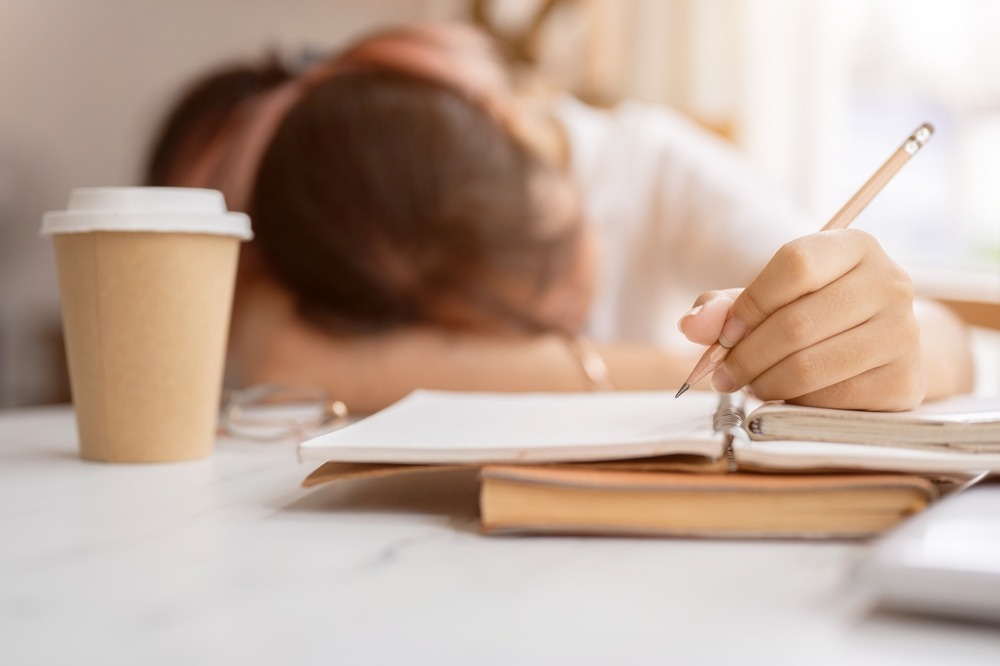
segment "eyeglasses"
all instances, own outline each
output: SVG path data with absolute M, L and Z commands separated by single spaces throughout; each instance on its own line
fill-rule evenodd
M 228 395 L 222 410 L 221 425 L 226 434 L 236 438 L 260 441 L 302 441 L 321 432 L 345 425 L 349 420 L 349 410 L 343 401 L 335 400 L 321 387 L 309 385 L 260 384 L 233 391 Z

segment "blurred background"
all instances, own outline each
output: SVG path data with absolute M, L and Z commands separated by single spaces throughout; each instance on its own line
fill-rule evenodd
M 375 27 L 416 19 L 464 19 L 477 22 L 506 42 L 523 68 L 595 104 L 611 105 L 625 97 L 672 105 L 741 147 L 760 170 L 821 225 L 921 121 L 931 121 L 939 131 L 918 159 L 903 171 L 855 224 L 875 234 L 925 292 L 952 299 L 975 322 L 1000 328 L 993 311 L 977 309 L 979 302 L 1000 303 L 1000 39 L 1000 2 L 981 0 L 385 0 L 0 0 L 0 335 L 0 408 L 69 400 L 62 348 L 55 269 L 49 242 L 37 235 L 42 212 L 62 207 L 72 187 L 137 184 L 149 141 L 165 109 L 186 82 L 212 65 L 274 51 L 292 59 L 304 49 L 328 51 Z

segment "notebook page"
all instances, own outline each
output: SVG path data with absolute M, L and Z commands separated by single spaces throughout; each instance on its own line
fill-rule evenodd
M 642 457 L 670 454 L 689 454 L 716 457 L 722 455 L 722 437 L 711 430 L 717 400 L 715 394 L 694 392 L 683 400 L 675 400 L 671 392 L 520 393 L 451 392 L 419 390 L 388 408 L 344 428 L 304 442 L 299 446 L 300 459 L 348 462 L 439 463 L 518 463 L 561 462 Z
M 974 474 L 984 471 L 1000 472 L 1000 454 L 965 452 L 961 451 L 875 446 L 860 444 L 781 440 L 753 440 L 746 437 L 733 441 L 735 459 L 742 468 L 794 471 L 792 470 L 851 469 L 877 471 L 894 471 L 921 474 Z

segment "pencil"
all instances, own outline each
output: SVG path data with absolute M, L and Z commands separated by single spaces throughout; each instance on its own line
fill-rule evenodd
M 822 227 L 821 231 L 847 227 L 897 173 L 905 163 L 923 147 L 933 134 L 933 126 L 929 123 L 924 123 L 918 127 L 828 222 Z M 679 397 L 693 385 L 716 370 L 723 363 L 730 350 L 717 341 L 707 349 L 675 396 Z

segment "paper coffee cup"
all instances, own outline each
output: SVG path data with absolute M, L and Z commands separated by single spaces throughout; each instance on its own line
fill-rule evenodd
M 180 188 L 86 188 L 72 191 L 66 211 L 45 213 L 41 233 L 53 237 L 59 276 L 64 331 L 82 458 L 114 462 L 155 462 L 207 457 L 214 441 L 240 241 L 252 238 L 249 220 L 243 213 L 227 212 L 222 195 L 218 191 Z

